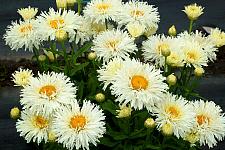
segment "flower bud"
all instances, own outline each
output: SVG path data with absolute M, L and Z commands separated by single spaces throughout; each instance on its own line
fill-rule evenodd
M 90 52 L 88 55 L 88 59 L 91 60 L 95 60 L 97 56 L 96 53 L 97 52 Z
M 78 0 L 66 0 L 67 2 L 67 6 L 69 7 L 73 7 L 77 1 Z
M 163 135 L 167 136 L 171 136 L 173 133 L 173 128 L 171 124 L 169 123 L 167 123 L 162 126 L 162 131 Z
M 48 141 L 53 142 L 56 140 L 56 136 L 54 132 L 50 131 L 48 133 Z
M 66 9 L 67 7 L 67 0 L 56 0 L 56 4 L 58 9 L 62 8 L 60 9 Z
M 198 133 L 196 132 L 189 132 L 191 133 L 187 133 L 184 138 L 184 139 L 192 144 L 196 143 L 199 139 L 200 138 Z
M 169 45 L 167 43 L 163 43 L 158 46 L 158 50 L 161 51 L 161 54 L 166 57 L 170 55 L 171 53 L 170 48 L 169 50 Z
M 125 118 L 131 116 L 131 114 L 132 110 L 130 106 L 126 107 L 128 106 L 121 106 L 119 111 L 118 109 L 117 111 L 118 115 L 115 117 L 120 118 Z
M 175 75 L 173 74 L 169 74 L 171 75 L 167 76 L 166 80 L 169 85 L 175 85 L 177 81 L 177 79 Z
M 39 55 L 38 58 L 38 60 L 42 62 L 46 60 L 46 55 Z
M 55 36 L 56 34 L 56 39 L 58 42 L 62 42 L 66 40 L 68 36 L 67 37 L 67 32 L 64 30 L 60 29 L 56 31 Z
M 145 120 L 144 125 L 146 128 L 154 128 L 156 124 L 155 123 L 155 122 L 153 118 L 149 118 Z
M 15 107 L 11 109 L 10 113 L 10 117 L 13 119 L 18 119 L 20 116 L 20 111 L 18 107 Z
M 95 95 L 95 98 L 97 102 L 103 102 L 105 99 L 105 95 L 103 93 L 99 93 Z
M 174 25 L 173 25 L 169 28 L 168 33 L 170 36 L 175 36 L 177 33 L 176 29 Z
M 204 73 L 205 72 L 203 68 L 201 67 L 196 67 L 194 71 L 195 76 L 197 77 L 201 77 Z
M 44 50 L 45 55 L 49 58 L 50 61 L 54 61 L 55 60 L 54 55 L 51 51 L 48 51 Z M 57 58 L 58 56 L 56 53 L 55 57 Z

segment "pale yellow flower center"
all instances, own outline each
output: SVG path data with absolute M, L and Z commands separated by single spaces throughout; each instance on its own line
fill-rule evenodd
M 87 121 L 85 117 L 86 116 L 80 115 L 75 115 L 75 116 L 71 118 L 70 123 L 71 128 L 78 129 L 78 130 L 83 129 L 87 122 Z
M 30 33 L 33 29 L 32 25 L 30 24 L 26 24 L 28 25 L 24 25 L 19 28 L 19 32 L 23 34 L 24 35 L 26 35 Z
M 55 93 L 56 93 L 56 89 L 55 86 L 51 85 L 45 85 L 47 86 L 43 86 L 39 91 L 40 94 L 45 94 L 49 97 L 53 96 L 51 95 Z
M 145 89 L 143 90 L 147 89 L 149 83 L 147 79 L 145 77 L 138 75 L 134 75 L 131 79 L 131 84 L 133 89 L 136 90 Z
M 96 6 L 95 6 L 101 14 L 103 14 L 107 12 L 108 10 L 109 9 L 113 6 L 109 3 L 105 3 L 104 2 L 96 4 Z
M 144 16 L 144 12 L 141 10 L 133 10 L 130 12 L 131 16 L 135 17 L 139 17 Z
M 64 23 L 64 20 L 60 18 L 59 19 L 55 19 L 51 20 L 50 21 L 49 23 L 51 28 L 56 29 L 60 28 L 60 26 L 61 28 Z
M 48 125 L 48 120 L 41 116 L 36 116 L 33 121 L 33 124 L 37 127 L 41 129 L 46 128 Z
M 186 58 L 187 56 L 187 61 L 191 63 L 192 63 L 198 60 L 199 58 L 199 53 L 193 50 L 192 50 L 188 52 L 187 51 Z
M 210 121 L 210 118 L 208 116 L 202 115 L 197 115 L 196 120 L 197 118 L 197 123 L 200 125 L 207 123 L 211 122 Z
M 117 45 L 119 44 L 119 40 L 113 39 L 111 40 L 110 40 L 106 43 L 106 47 L 112 49 L 114 51 L 118 50 L 117 49 Z
M 166 111 L 170 116 L 171 119 L 174 119 L 179 118 L 179 117 L 181 114 L 180 110 L 178 110 L 180 109 L 175 106 L 171 106 L 167 108 Z

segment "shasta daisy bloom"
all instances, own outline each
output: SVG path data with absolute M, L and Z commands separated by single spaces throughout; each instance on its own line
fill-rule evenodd
M 106 64 L 105 64 L 98 70 L 96 71 L 99 73 L 98 78 L 98 80 L 103 82 L 104 84 L 104 85 L 103 89 L 105 90 L 109 84 L 111 84 L 114 78 L 118 71 L 122 68 L 123 64 L 123 60 L 119 58 L 114 58 L 114 59 L 110 61 Z
M 37 20 L 39 23 L 37 27 L 40 38 L 46 41 L 50 39 L 51 40 L 55 40 L 56 38 L 56 31 L 60 30 L 58 29 L 66 31 L 68 33 L 68 37 L 70 41 L 73 41 L 76 33 L 75 29 L 76 30 L 80 27 L 81 21 L 81 16 L 80 16 L 77 14 L 75 14 L 75 11 L 69 10 L 64 10 L 58 9 L 60 10 L 56 11 L 52 8 L 51 9 L 50 7 L 49 12 L 42 12 L 40 16 L 37 17 Z
M 170 50 L 170 52 L 172 48 L 171 47 L 174 42 L 171 40 L 174 40 L 170 37 L 166 37 L 163 35 L 156 35 L 149 37 L 147 41 L 143 42 L 143 55 L 146 61 L 151 61 L 155 62 L 155 64 L 161 67 L 163 66 L 165 62 L 165 58 L 162 54 L 162 51 L 166 50 Z M 177 44 L 179 44 L 178 42 Z
M 185 41 L 193 41 L 197 42 L 202 49 L 203 49 L 206 54 L 209 61 L 213 61 L 216 60 L 216 52 L 219 50 L 213 46 L 215 46 L 212 40 L 204 35 L 200 32 L 198 30 L 193 33 L 193 31 L 190 35 L 187 31 L 180 34 L 179 33 L 179 38 L 183 39 Z
M 182 11 L 185 12 L 189 19 L 195 21 L 193 20 L 197 20 L 199 16 L 200 16 L 204 13 L 203 12 L 204 7 L 200 6 L 199 6 L 195 3 L 187 6 L 185 6 L 185 10 Z
M 121 25 L 126 25 L 131 22 L 139 22 L 139 23 L 147 28 L 152 27 L 159 23 L 159 16 L 158 9 L 156 8 L 152 5 L 148 5 L 148 3 L 146 2 L 140 2 L 136 0 L 132 0 L 124 4 L 119 14 L 118 15 L 118 24 Z
M 148 64 L 144 64 L 138 61 L 133 59 L 134 60 L 127 60 L 123 63 L 123 67 L 122 69 L 118 71 L 113 80 L 112 85 L 110 88 L 111 89 L 111 93 L 117 97 L 116 100 L 118 102 L 123 106 L 129 104 L 132 108 L 140 110 L 144 108 L 146 108 L 150 111 L 151 111 L 153 106 L 157 103 L 161 101 L 162 95 L 168 88 L 167 84 L 163 82 L 165 81 L 165 77 L 161 76 L 161 71 Z
M 217 145 L 217 141 L 221 141 L 224 139 L 225 135 L 225 120 L 224 113 L 222 113 L 222 111 L 221 107 L 217 105 L 212 101 L 208 101 L 204 102 L 203 100 L 198 100 L 200 101 L 196 101 L 193 103 L 195 114 L 196 112 L 195 121 L 196 119 L 194 127 L 195 131 L 199 134 L 199 141 L 200 145 L 206 145 L 206 143 L 209 147 L 210 148 Z
M 34 111 L 27 109 L 26 109 L 22 111 L 21 115 L 21 119 L 18 120 L 16 124 L 17 132 L 20 132 L 20 136 L 24 137 L 28 144 L 30 142 L 35 142 L 38 144 L 42 143 L 40 142 L 45 142 L 45 144 L 48 140 L 48 132 L 52 125 L 52 118 L 48 116 L 43 115 L 42 113 L 38 113 Z
M 15 84 L 15 86 L 22 86 L 24 87 L 29 84 L 30 77 L 31 79 L 33 76 L 32 70 L 26 69 L 20 69 L 19 71 L 15 71 L 12 75 L 13 77 L 13 81 Z
M 166 94 L 165 94 L 161 102 L 156 104 L 156 106 L 153 112 L 156 117 L 156 119 L 155 121 L 157 125 L 158 130 L 162 130 L 162 127 L 166 124 L 170 124 L 172 127 L 173 134 L 178 138 L 180 137 L 184 137 L 185 133 L 190 130 L 193 126 L 195 119 L 194 120 L 195 113 L 193 112 L 192 105 L 191 105 L 182 97 L 181 97 L 168 93 Z
M 216 47 L 220 47 L 224 45 L 225 45 L 225 33 L 220 30 L 221 29 L 216 28 L 214 29 L 212 29 L 210 35 L 209 34 L 209 39 L 213 41 L 213 43 Z
M 38 8 L 33 8 L 29 6 L 28 8 L 24 8 L 18 9 L 18 11 L 17 12 L 21 15 L 24 20 L 28 20 L 34 18 L 38 11 Z
M 183 50 L 184 56 L 184 61 L 188 66 L 193 65 L 195 67 L 207 66 L 208 60 L 207 54 L 199 44 L 199 43 L 193 40 L 188 40 L 190 41 L 184 41 L 184 45 L 181 48 L 182 52 Z
M 71 103 L 75 98 L 76 91 L 76 87 L 72 84 L 69 78 L 67 77 L 62 73 L 58 73 L 50 72 L 52 73 L 47 72 L 49 73 L 38 74 L 38 77 L 34 78 L 34 77 L 30 79 L 29 85 L 26 86 L 21 92 L 21 99 L 20 101 L 24 108 L 26 109 L 35 110 L 38 112 L 42 112 L 45 114 L 51 114 L 55 111 L 59 109 L 62 105 L 66 105 Z
M 129 57 L 129 54 L 133 53 L 138 50 L 134 42 L 134 39 L 130 37 L 128 33 L 125 31 L 121 31 L 117 29 L 118 30 L 112 30 L 110 31 L 108 30 L 99 34 L 93 41 L 93 45 L 92 50 L 96 52 L 98 60 L 99 59 L 103 59 L 103 62 L 107 62 L 114 57 L 125 58 Z
M 37 28 L 35 27 L 37 23 L 35 20 L 25 20 L 27 21 L 12 22 L 12 24 L 7 27 L 5 35 L 3 37 L 5 40 L 7 46 L 8 44 L 11 49 L 12 50 L 16 50 L 23 48 L 26 52 L 26 50 L 33 51 L 33 48 L 39 48 L 41 42 L 37 34 Z
M 83 149 L 89 149 L 89 145 L 92 144 L 97 145 L 97 142 L 99 142 L 99 138 L 103 137 L 103 135 L 106 131 L 105 126 L 105 117 L 102 110 L 97 105 L 93 104 L 92 104 L 88 101 L 84 101 L 82 108 L 80 108 L 77 102 L 76 102 L 70 106 L 72 107 L 66 106 L 68 107 L 62 107 L 62 109 L 61 110 L 56 112 L 54 121 L 53 122 L 53 130 L 56 134 L 57 140 L 58 143 L 62 143 L 65 148 L 72 150 L 73 148 L 78 149 L 82 148 Z
M 116 21 L 116 17 L 118 13 L 121 8 L 122 4 L 122 1 L 120 0 L 92 0 L 92 1 L 88 3 L 86 7 L 84 8 L 83 13 L 84 11 L 84 16 L 88 18 L 95 23 L 105 23 L 106 20 L 111 20 Z

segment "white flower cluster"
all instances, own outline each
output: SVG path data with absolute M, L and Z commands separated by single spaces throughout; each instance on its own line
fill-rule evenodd
M 23 111 L 21 113 L 21 118 L 17 121 L 16 126 L 18 132 L 29 142 L 35 142 L 40 145 L 41 141 L 45 143 L 53 140 L 59 143 L 62 143 L 64 147 L 72 150 L 74 148 L 78 149 L 82 148 L 85 149 L 89 149 L 90 143 L 96 145 L 99 140 L 98 139 L 102 137 L 105 132 L 105 117 L 102 110 L 97 105 L 93 104 L 88 101 L 84 101 L 82 107 L 80 107 L 76 98 L 76 88 L 73 84 L 68 77 L 61 73 L 47 72 L 49 73 L 38 74 L 38 77 L 28 77 L 29 81 L 24 87 L 21 92 L 21 99 L 20 101 L 23 107 Z M 27 72 L 27 70 L 22 70 L 19 72 L 14 73 L 17 74 L 21 74 L 21 72 Z

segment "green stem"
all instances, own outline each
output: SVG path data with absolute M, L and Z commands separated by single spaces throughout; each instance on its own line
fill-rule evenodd
M 35 57 L 39 67 L 41 67 L 41 63 L 40 62 L 38 58 L 39 56 L 39 51 L 35 46 L 33 50 L 34 54 L 34 58 Z M 42 69 L 43 68 L 41 68 L 41 69 Z
M 168 76 L 167 75 L 168 70 L 166 60 L 167 62 L 167 57 L 165 57 L 164 70 L 164 76 Z
M 82 6 L 83 0 L 79 0 L 77 1 L 78 5 L 78 14 L 80 15 L 82 10 Z
M 189 31 L 189 33 L 191 33 L 193 26 L 193 20 L 190 20 Z
M 63 41 L 61 44 L 62 46 L 64 59 L 65 61 L 65 70 L 64 71 L 67 76 L 69 66 L 67 65 L 69 65 L 68 62 L 68 58 L 65 45 Z

